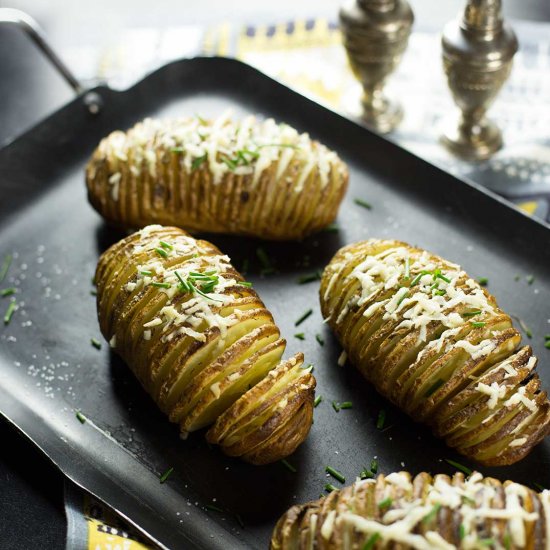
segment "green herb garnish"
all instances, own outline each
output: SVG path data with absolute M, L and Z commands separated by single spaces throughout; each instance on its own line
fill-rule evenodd
M 332 404 L 333 409 L 337 412 L 339 412 L 340 408 L 338 403 L 336 401 L 332 401 L 331 406 Z
M 159 288 L 163 288 L 167 289 L 171 287 L 172 286 L 168 283 L 164 282 L 151 282 L 151 286 Z
M 293 335 L 295 336 L 294 337 L 300 340 L 305 340 L 305 334 L 303 333 L 297 333 Z
M 391 507 L 393 500 L 391 497 L 387 497 L 378 503 L 378 507 L 380 510 Z
M 219 279 L 215 271 L 211 271 L 202 273 L 196 272 L 190 272 L 187 278 L 185 279 L 180 275 L 178 271 L 174 271 L 175 274 L 179 281 L 179 288 L 181 292 L 197 293 L 198 294 L 209 300 L 221 302 L 222 301 L 207 295 L 213 292 L 216 284 L 218 283 Z
M 373 478 L 375 474 L 371 471 L 366 468 L 365 468 L 360 472 L 359 477 L 362 479 L 368 479 Z
M 191 171 L 194 171 L 198 169 L 202 164 L 206 162 L 208 157 L 207 153 L 205 153 L 205 154 L 199 157 L 194 158 L 191 164 Z
M 323 399 L 322 395 L 320 395 L 316 397 L 313 404 L 314 406 L 315 407 L 316 407 L 321 403 Z
M 324 340 L 321 336 L 320 334 L 316 334 L 315 337 L 317 342 L 322 346 L 324 346 Z
M 513 318 L 516 319 L 521 328 L 524 332 L 528 338 L 532 338 L 533 335 L 532 332 L 526 324 L 521 318 L 512 315 Z
M 299 277 L 298 282 L 298 284 L 304 284 L 319 280 L 321 279 L 321 275 L 322 275 L 321 271 L 317 271 L 314 273 L 310 274 Z
M 148 276 L 151 277 L 153 276 L 153 272 L 148 270 L 141 270 L 139 273 L 144 276 Z
M 477 281 L 481 286 L 485 286 L 488 284 L 489 280 L 487 277 L 479 277 L 477 280 Z
M 285 459 L 282 459 L 281 462 L 290 472 L 295 473 L 297 472 L 297 469 Z
M 384 427 L 386 419 L 386 411 L 387 410 L 383 409 L 379 412 L 377 419 L 376 425 L 377 429 L 382 430 Z
M 253 284 L 252 282 L 244 281 L 238 281 L 237 284 L 243 286 L 250 288 L 254 285 Z
M 446 462 L 450 465 L 454 467 L 458 470 L 464 473 L 468 476 L 472 475 L 472 470 L 466 466 L 460 463 L 450 459 L 445 459 Z
M 169 250 L 173 250 L 173 245 L 165 241 L 161 240 L 159 242 L 164 249 Z
M 493 546 L 495 543 L 495 539 L 491 538 L 486 538 L 484 539 L 478 539 L 478 541 L 477 542 L 483 546 Z
M 343 474 L 342 474 L 338 471 L 330 466 L 326 466 L 325 471 L 325 472 L 329 474 L 342 483 L 345 483 L 345 478 Z
M 0 283 L 3 281 L 7 274 L 13 258 L 14 257 L 10 254 L 6 254 L 4 257 L 1 268 L 0 269 Z
M 335 223 L 333 223 L 329 225 L 322 229 L 323 232 L 335 233 L 339 231 L 339 226 Z
M 399 306 L 409 294 L 409 290 L 405 291 L 399 299 L 396 305 Z
M 464 317 L 472 317 L 480 314 L 483 312 L 480 310 L 474 310 L 476 311 L 469 312 L 465 312 L 461 314 Z
M 503 541 L 505 548 L 505 550 L 510 550 L 511 546 L 511 536 L 508 532 L 504 534 Z
M 16 292 L 16 288 L 15 287 L 12 287 L 8 288 L 0 290 L 0 296 L 5 297 L 9 296 L 15 293 Z
M 174 469 L 175 468 L 171 467 L 163 473 L 160 477 L 159 480 L 162 485 L 170 476 L 173 473 Z
M 478 328 L 484 327 L 486 323 L 481 321 L 480 322 L 476 322 L 472 321 L 470 323 L 473 327 Z
M 339 408 L 343 410 L 353 408 L 353 402 L 349 401 L 346 401 L 339 404 Z
M 96 289 L 92 289 L 91 291 L 90 289 L 90 295 L 95 296 L 97 296 L 97 291 Z
M 427 398 L 434 394 L 444 383 L 444 380 L 440 378 L 440 379 L 436 380 L 426 391 L 424 395 Z
M 91 338 L 90 341 L 92 346 L 99 350 L 101 349 L 102 345 L 100 341 L 95 338 Z
M 549 340 L 545 342 L 545 347 L 546 349 L 550 349 L 550 340 Z
M 180 146 L 175 146 L 177 147 L 172 147 L 170 150 L 170 152 L 177 154 L 180 154 L 184 152 L 184 148 Z
M 328 483 L 324 485 L 325 491 L 330 492 L 328 493 L 335 491 L 339 491 L 337 490 L 339 489 L 332 484 Z
M 367 209 L 370 210 L 372 209 L 372 205 L 366 201 L 363 201 L 365 200 L 359 198 L 355 198 L 354 201 L 355 204 Z
M 310 316 L 312 315 L 313 311 L 312 309 L 308 309 L 295 323 L 295 326 L 298 326 L 303 322 Z
M 535 279 L 533 275 L 528 275 L 527 277 L 526 275 L 526 280 L 529 285 L 532 285 Z
M 465 535 L 465 528 L 464 524 L 460 524 L 459 529 L 459 539 L 462 540 L 464 539 Z
M 156 248 L 154 249 L 157 254 L 163 258 L 168 258 L 168 253 L 162 248 Z
M 377 542 L 381 537 L 381 535 L 377 532 L 375 533 L 374 533 L 368 538 L 363 547 L 362 550 L 372 550 Z
M 372 459 L 371 462 L 370 468 L 372 472 L 376 474 L 378 471 L 378 463 L 377 459 Z
M 76 414 L 76 417 L 79 421 L 82 425 L 83 424 L 86 422 L 86 418 L 80 411 L 76 411 L 75 416 Z
M 425 523 L 428 523 L 433 520 L 438 513 L 441 508 L 441 504 L 435 504 L 430 512 L 425 516 L 424 517 L 422 521 Z

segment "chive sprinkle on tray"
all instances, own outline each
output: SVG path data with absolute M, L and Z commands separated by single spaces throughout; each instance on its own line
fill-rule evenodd
M 4 258 L 2 264 L 0 268 L 0 283 L 3 281 L 7 274 L 13 258 L 11 254 L 8 254 L 4 256 Z
M 4 316 L 4 324 L 7 325 L 9 324 L 15 311 L 17 307 L 16 302 L 15 300 L 12 300 L 9 304 Z
M 297 473 L 297 468 L 295 467 L 285 459 L 282 459 L 281 462 L 282 465 L 288 470 L 293 473 Z
M 330 466 L 326 466 L 325 471 L 325 472 L 333 477 L 342 483 L 345 483 L 345 479 L 344 475 L 335 469 Z
M 76 417 L 79 421 L 82 425 L 83 424 L 86 422 L 86 418 L 80 411 L 76 411 L 75 416 L 76 414 Z
M 358 198 L 355 198 L 354 201 L 355 204 L 362 207 L 367 209 L 370 210 L 372 209 L 372 205 L 366 201 L 362 199 Z
M 323 399 L 322 395 L 319 395 L 315 398 L 313 406 L 316 407 L 321 403 Z
M 0 296 L 2 297 L 6 297 L 12 295 L 16 292 L 16 288 L 14 287 L 9 287 L 11 288 L 7 288 L 0 290 Z
M 309 317 L 312 315 L 313 311 L 312 309 L 308 309 L 295 323 L 295 326 L 298 326 L 303 322 Z
M 377 419 L 376 425 L 377 429 L 382 430 L 384 427 L 386 419 L 386 411 L 387 410 L 383 409 L 379 412 Z
M 458 470 L 464 473 L 468 476 L 472 474 L 472 470 L 466 466 L 460 463 L 450 459 L 445 459 L 446 462 Z
M 101 342 L 95 338 L 91 338 L 90 341 L 91 345 L 97 349 L 100 350 L 102 346 Z
M 170 476 L 173 473 L 174 469 L 175 468 L 171 467 L 163 473 L 159 478 L 160 483 L 162 484 L 166 482 L 166 481 Z

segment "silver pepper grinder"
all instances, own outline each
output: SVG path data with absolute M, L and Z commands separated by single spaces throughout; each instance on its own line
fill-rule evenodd
M 459 118 L 446 123 L 441 141 L 452 153 L 466 160 L 481 160 L 489 158 L 502 146 L 502 136 L 498 127 L 484 115 L 510 74 L 513 58 L 518 48 L 518 43 L 515 33 L 508 24 L 503 21 L 501 0 L 468 0 L 463 15 L 459 20 L 450 22 L 445 26 L 442 37 L 443 57 L 443 65 L 454 100 L 461 112 Z
M 403 113 L 401 106 L 396 102 L 391 101 L 382 93 L 385 81 L 398 65 L 406 48 L 414 19 L 413 13 L 406 0 L 354 0 L 354 2 L 340 10 L 340 25 L 347 54 L 352 71 L 363 87 L 362 108 L 362 117 L 367 125 L 379 132 L 386 133 L 394 129 L 402 119 Z

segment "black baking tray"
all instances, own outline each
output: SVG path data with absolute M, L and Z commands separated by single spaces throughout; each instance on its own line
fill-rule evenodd
M 318 498 L 328 480 L 324 470 L 327 464 L 341 471 L 350 483 L 376 456 L 380 471 L 452 472 L 447 457 L 474 467 L 382 399 L 350 366 L 338 367 L 339 346 L 323 322 L 318 307 L 318 282 L 298 286 L 297 277 L 322 269 L 341 245 L 369 237 L 389 237 L 409 241 L 461 264 L 473 276 L 485 276 L 503 308 L 524 321 L 534 334 L 529 342 L 541 359 L 538 367 L 545 386 L 550 387 L 549 351 L 544 348 L 544 334 L 550 331 L 550 227 L 528 217 L 471 182 L 459 180 L 357 124 L 322 107 L 241 62 L 219 58 L 197 58 L 168 64 L 126 91 L 95 88 L 104 105 L 98 116 L 91 116 L 80 97 L 0 151 L 0 255 L 15 254 L 5 287 L 16 285 L 19 307 L 9 325 L 0 327 L 0 410 L 71 479 L 104 501 L 162 546 L 173 548 L 266 548 L 275 520 L 292 504 Z M 315 421 L 308 439 L 288 461 L 298 470 L 293 473 L 280 463 L 258 468 L 227 457 L 207 446 L 201 433 L 179 441 L 176 427 L 168 423 L 125 366 L 105 345 L 97 351 L 89 340 L 100 337 L 90 282 L 99 253 L 123 235 L 105 224 L 87 203 L 84 182 L 84 165 L 100 139 L 113 130 L 128 127 L 146 116 L 216 115 L 231 107 L 237 116 L 250 112 L 283 120 L 334 148 L 350 166 L 350 188 L 339 212 L 339 232 L 322 232 L 301 242 L 265 243 L 252 239 L 215 235 L 206 236 L 232 257 L 237 268 L 250 259 L 248 274 L 288 340 L 287 355 L 302 349 L 315 370 L 322 402 L 315 410 Z M 482 472 L 504 479 L 550 487 L 550 442 L 545 442 L 519 464 L 505 468 L 481 468 Z M 277 273 L 262 278 L 256 252 L 259 245 L 268 252 Z M 335 412 L 330 403 L 352 400 L 354 408 Z M 388 411 L 384 430 L 376 429 L 376 420 L 381 409 Z M 315 313 L 297 328 L 294 322 L 310 307 Z M 165 484 L 159 484 L 159 475 L 172 466 L 174 471 Z M 74 414 L 77 409 L 91 420 L 82 425 Z M 369 202 L 371 210 L 354 204 L 356 197 Z M 304 332 L 304 342 L 292 335 Z M 0 307 L 6 308 L 9 298 L 2 299 Z M 535 277 L 530 285 L 524 277 Z

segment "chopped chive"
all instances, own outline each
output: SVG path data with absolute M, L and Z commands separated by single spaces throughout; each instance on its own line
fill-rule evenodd
M 207 153 L 205 153 L 205 154 L 199 157 L 194 158 L 191 164 L 191 171 L 194 171 L 198 169 L 202 164 L 206 162 L 207 158 Z
M 13 314 L 16 309 L 16 301 L 12 300 L 9 304 L 4 316 L 4 324 L 9 324 L 13 315 Z
M 76 417 L 79 421 L 82 425 L 83 424 L 86 422 L 86 418 L 80 411 L 76 411 Z
M 335 223 L 333 223 L 329 225 L 322 229 L 323 232 L 335 233 L 339 231 L 339 226 Z
M 378 508 L 382 510 L 383 509 L 391 507 L 393 500 L 391 497 L 387 497 L 378 503 Z
M 274 268 L 273 267 L 270 259 L 267 253 L 264 248 L 258 247 L 256 250 L 256 255 L 260 262 L 262 267 L 261 274 L 270 274 L 274 272 Z
M 471 321 L 470 323 L 473 327 L 478 328 L 484 327 L 486 323 L 484 322 L 477 322 Z
M 368 538 L 363 547 L 362 550 L 371 550 L 373 549 L 375 545 L 381 537 L 381 535 L 377 532 L 375 532 Z
M 495 539 L 491 538 L 486 538 L 482 539 L 478 539 L 477 542 L 483 546 L 493 546 L 495 543 Z
M 373 473 L 376 474 L 378 471 L 378 463 L 377 459 L 372 459 L 371 462 L 370 468 Z
M 524 321 L 520 318 L 515 316 L 511 316 L 518 321 L 518 323 L 528 338 L 532 338 L 533 335 L 531 331 Z
M 330 466 L 326 466 L 325 471 L 325 472 L 329 474 L 340 482 L 345 484 L 345 478 L 343 474 L 342 474 L 338 471 Z
M 514 277 L 514 281 L 516 281 L 516 282 L 520 280 L 521 276 L 518 274 L 517 273 Z
M 159 241 L 162 247 L 163 248 L 167 250 L 173 250 L 173 245 L 165 241 L 161 240 Z
M 545 342 L 545 347 L 546 349 L 550 349 L 550 340 L 549 340 Z
M 151 277 L 153 276 L 153 272 L 148 270 L 141 270 L 139 273 L 144 276 L 148 276 Z
M 550 334 L 546 334 L 544 337 L 545 341 L 550 340 Z
M 303 341 L 304 339 L 305 341 L 305 337 L 304 333 L 297 333 L 293 335 L 295 336 L 294 337 L 298 339 Z
M 289 470 L 290 472 L 295 473 L 297 472 L 297 469 L 285 459 L 282 459 L 281 462 L 285 468 Z
M 310 274 L 299 277 L 298 282 L 298 284 L 304 284 L 319 280 L 321 279 L 321 275 L 322 275 L 321 271 L 317 271 L 314 273 Z
M 526 280 L 529 285 L 532 285 L 535 279 L 533 275 L 528 275 L 527 277 L 526 275 Z
M 404 300 L 407 296 L 408 296 L 409 292 L 408 290 L 404 292 L 398 301 L 396 305 L 399 306 Z
M 175 468 L 171 467 L 163 473 L 160 477 L 159 480 L 161 484 L 165 482 L 170 476 L 173 473 L 174 469 Z
M 483 312 L 480 310 L 474 310 L 476 311 L 469 312 L 465 312 L 461 314 L 464 317 L 472 317 L 480 314 Z
M 330 492 L 328 493 L 335 491 L 339 491 L 337 490 L 339 489 L 332 484 L 328 483 L 324 485 L 325 491 Z
M 250 288 L 253 286 L 252 282 L 244 281 L 240 281 L 236 284 Z
M 168 257 L 168 253 L 162 248 L 155 248 L 154 250 L 156 251 L 158 255 L 164 258 L 166 258 Z
M 475 500 L 465 495 L 462 495 L 462 499 L 464 503 L 471 504 L 469 505 L 475 506 L 476 502 Z
M 298 326 L 303 322 L 310 316 L 312 315 L 313 311 L 312 309 L 308 309 L 295 323 L 295 326 Z
M 317 342 L 322 346 L 324 346 L 324 340 L 321 336 L 321 335 L 317 333 L 315 336 Z
M 477 280 L 477 281 L 481 286 L 485 286 L 488 284 L 489 280 L 487 277 L 479 277 Z
M 435 278 L 438 278 L 449 284 L 450 282 L 451 284 L 451 279 L 448 278 L 441 273 L 439 272 L 435 274 Z
M 223 509 L 215 505 L 211 504 L 206 504 L 205 506 L 204 504 L 204 509 L 208 511 L 215 512 L 223 513 L 227 512 Z
M 408 256 L 405 260 L 404 279 L 409 279 L 410 277 L 410 259 Z
M 510 550 L 511 546 L 511 537 L 510 533 L 506 532 L 503 538 L 503 541 L 505 549 L 506 550 Z
M 339 404 L 340 409 L 346 410 L 344 409 L 349 409 L 353 408 L 353 402 L 349 401 L 346 401 Z
M 444 383 L 443 379 L 440 378 L 430 386 L 426 391 L 424 395 L 427 398 L 434 394 Z
M 464 524 L 460 524 L 459 529 L 459 539 L 462 540 L 464 539 L 465 535 L 465 528 Z
M 439 289 L 434 291 L 434 295 L 442 296 L 446 294 L 446 290 L 444 289 Z
M 546 490 L 546 488 L 540 484 L 536 482 L 533 482 L 533 484 L 537 490 L 542 491 Z
M 181 290 L 185 291 L 186 292 L 190 292 L 191 290 L 189 287 L 188 283 L 182 278 L 178 271 L 176 271 L 174 272 L 180 283 Z
M 472 470 L 466 466 L 460 463 L 450 459 L 445 459 L 446 462 L 450 465 L 454 467 L 458 470 L 464 473 L 468 476 L 472 475 Z
M 170 150 L 170 152 L 175 153 L 182 153 L 184 152 L 184 148 L 180 146 L 176 146 L 178 147 L 172 147 Z
M 91 338 L 90 341 L 92 346 L 99 350 L 101 349 L 102 345 L 100 341 L 95 338 Z
M 362 479 L 367 479 L 374 478 L 374 473 L 366 468 L 365 468 L 360 472 L 359 477 Z
M 3 281 L 7 274 L 13 258 L 11 254 L 6 254 L 3 261 L 2 265 L 0 269 L 0 283 Z
M 372 209 L 372 205 L 366 201 L 363 201 L 365 200 L 359 198 L 355 198 L 354 201 L 355 204 L 367 209 L 370 210 Z
M 438 513 L 441 508 L 441 504 L 435 504 L 432 508 L 430 512 L 425 516 L 424 517 L 422 521 L 425 523 L 428 523 L 433 520 Z
M 314 406 L 315 407 L 316 407 L 321 403 L 323 399 L 322 395 L 320 395 L 316 397 L 313 404 Z
M 97 296 L 97 290 L 93 289 L 91 290 L 90 291 L 90 295 L 95 296 Z
M 376 425 L 377 429 L 381 430 L 384 428 L 386 417 L 386 411 L 387 410 L 383 409 L 379 412 L 377 419 Z
M 164 282 L 153 282 L 152 281 L 151 286 L 159 288 L 165 288 L 167 289 L 171 287 L 172 286 L 168 283 Z
M 12 287 L 8 288 L 0 290 L 0 296 L 4 297 L 9 296 L 15 293 L 16 292 L 16 288 L 15 287 Z
M 332 404 L 333 409 L 337 412 L 339 412 L 340 408 L 339 404 L 335 401 L 332 401 L 331 406 Z

